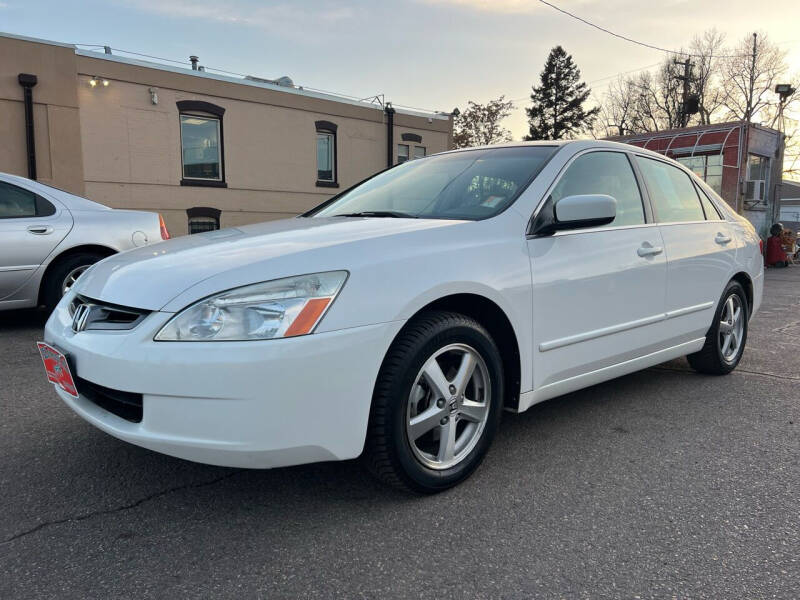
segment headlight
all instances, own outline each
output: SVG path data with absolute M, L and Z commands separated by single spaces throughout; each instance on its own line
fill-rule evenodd
M 165 325 L 155 337 L 155 341 L 228 341 L 261 340 L 310 334 L 339 292 L 347 277 L 347 271 L 333 271 L 286 278 L 236 288 L 204 299 L 182 310 Z

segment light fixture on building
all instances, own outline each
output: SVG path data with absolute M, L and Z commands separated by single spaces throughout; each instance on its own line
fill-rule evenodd
M 95 88 L 100 84 L 104 87 L 109 87 L 110 81 L 106 78 L 101 79 L 96 76 L 92 76 L 88 82 L 91 88 Z
M 158 105 L 158 88 L 154 87 L 150 87 L 148 90 L 150 94 L 151 99 L 151 103 L 154 105 Z

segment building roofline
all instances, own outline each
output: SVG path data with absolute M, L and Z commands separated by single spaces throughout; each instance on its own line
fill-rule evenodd
M 0 32 L 0 37 L 9 38 L 24 41 L 43 44 L 76 49 L 75 45 L 67 43 L 58 42 L 50 40 L 14 34 L 6 32 Z
M 252 87 L 341 103 L 384 112 L 384 108 L 380 105 L 325 92 L 320 92 L 247 79 L 186 68 L 116 55 L 111 55 L 91 50 L 82 50 L 71 44 L 1 32 L 1 37 L 73 49 L 76 55 L 85 57 L 180 74 Z M 444 121 L 448 121 L 451 115 L 444 113 L 419 111 L 394 106 L 395 112 L 400 114 Z

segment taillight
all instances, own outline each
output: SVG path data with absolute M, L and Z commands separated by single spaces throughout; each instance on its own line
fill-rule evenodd
M 163 216 L 159 213 L 159 222 L 160 232 L 162 240 L 166 240 L 170 239 L 170 235 L 166 226 Z
M 763 257 L 764 251 L 764 244 L 763 239 L 760 239 L 759 242 L 760 252 Z

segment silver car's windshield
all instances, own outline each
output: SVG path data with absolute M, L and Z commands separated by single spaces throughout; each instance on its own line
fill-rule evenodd
M 476 220 L 488 218 L 502 211 L 510 205 L 539 172 L 547 160 L 556 150 L 556 146 L 521 146 L 467 151 L 437 155 L 407 162 L 382 173 L 343 193 L 331 202 L 306 215 L 317 217 L 352 216 L 377 216 Z

